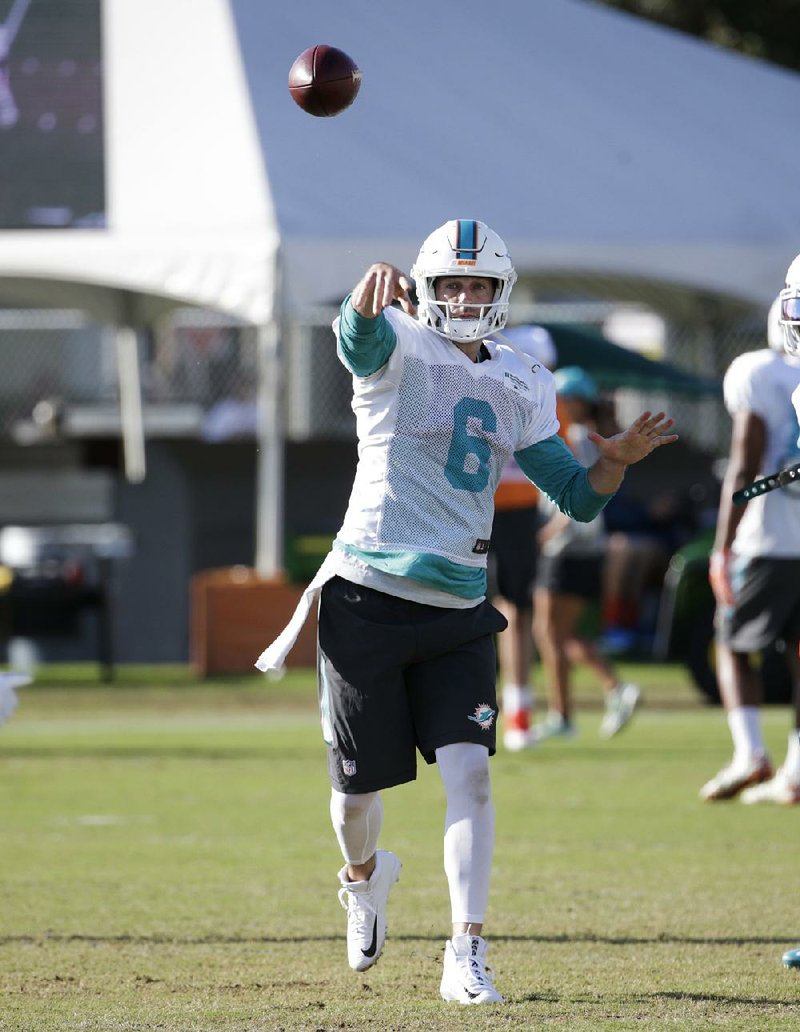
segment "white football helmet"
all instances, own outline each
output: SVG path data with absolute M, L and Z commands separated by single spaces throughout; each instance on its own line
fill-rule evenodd
M 791 355 L 800 357 L 800 254 L 792 262 L 787 271 L 785 288 L 779 293 L 780 305 L 780 321 L 783 331 L 783 343 L 785 351 Z
M 505 244 L 499 236 L 481 221 L 460 219 L 447 222 L 427 237 L 410 272 L 415 282 L 418 301 L 418 319 L 457 344 L 481 339 L 504 327 L 508 316 L 509 296 L 517 277 Z M 476 276 L 493 278 L 497 283 L 492 304 L 470 306 L 476 309 L 474 319 L 452 318 L 450 308 L 455 302 L 437 301 L 435 295 L 435 281 L 442 276 Z
M 767 318 L 767 341 L 770 349 L 783 354 L 785 349 L 784 332 L 780 317 L 781 315 L 781 297 L 777 296 L 770 307 Z

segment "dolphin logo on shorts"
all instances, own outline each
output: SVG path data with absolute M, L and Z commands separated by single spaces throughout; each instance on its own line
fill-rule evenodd
M 476 707 L 473 715 L 469 715 L 467 719 L 475 722 L 484 730 L 489 730 L 493 724 L 496 712 L 492 707 L 485 703 Z

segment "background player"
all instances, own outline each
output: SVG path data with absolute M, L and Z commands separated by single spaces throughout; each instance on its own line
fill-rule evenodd
M 784 336 L 779 321 L 779 302 L 771 307 L 767 325 L 768 348 L 739 355 L 730 365 L 723 382 L 725 404 L 733 420 L 729 460 L 723 483 L 709 576 L 717 603 L 716 624 L 717 676 L 735 751 L 731 762 L 701 787 L 700 797 L 708 801 L 731 799 L 750 786 L 757 786 L 741 796 L 744 802 L 778 801 L 795 802 L 800 800 L 796 787 L 787 786 L 787 770 L 800 781 L 800 748 L 796 731 L 790 736 L 787 763 L 776 778 L 763 740 L 760 716 L 762 685 L 750 655 L 782 639 L 786 642 L 786 657 L 793 680 L 796 712 L 800 690 L 800 660 L 797 653 L 800 636 L 800 498 L 795 487 L 778 490 L 752 499 L 744 506 L 734 506 L 731 494 L 760 476 L 798 462 L 798 426 L 791 397 L 800 383 L 800 360 L 784 352 Z

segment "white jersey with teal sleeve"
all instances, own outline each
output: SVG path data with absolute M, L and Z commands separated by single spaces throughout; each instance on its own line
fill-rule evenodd
M 553 436 L 557 430 L 554 379 L 545 367 L 525 362 L 508 346 L 490 341 L 483 343 L 487 360 L 474 363 L 451 341 L 392 307 L 384 312 L 397 340 L 386 364 L 368 376 L 353 376 L 353 409 L 356 415 L 359 460 L 348 508 L 336 541 L 355 553 L 369 555 L 370 565 L 460 594 L 453 571 L 464 570 L 464 596 L 474 594 L 469 570 L 484 572 L 493 518 L 493 497 L 503 467 L 512 454 Z
M 743 353 L 733 360 L 724 377 L 723 385 L 726 408 L 732 417 L 743 411 L 751 411 L 760 417 L 765 427 L 765 449 L 759 476 L 765 476 L 800 462 L 798 419 L 792 396 L 800 384 L 800 362 L 768 349 Z M 738 526 L 733 544 L 733 551 L 740 555 L 774 557 L 800 557 L 800 488 L 793 484 L 751 499 Z

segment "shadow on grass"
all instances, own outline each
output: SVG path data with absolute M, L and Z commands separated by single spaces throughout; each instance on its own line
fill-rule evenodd
M 620 996 L 626 1005 L 636 1004 L 647 1005 L 659 1000 L 695 1003 L 708 1003 L 725 1006 L 739 1007 L 744 1005 L 750 1007 L 775 1008 L 794 1007 L 794 1004 L 782 999 L 756 998 L 750 996 L 744 997 L 711 993 L 673 992 L 656 991 L 652 993 Z M 585 1006 L 593 1004 L 606 1007 L 609 999 L 600 996 L 588 998 L 583 996 L 569 996 L 550 992 L 548 993 L 532 993 L 514 998 L 513 1003 L 538 1003 L 569 1004 Z
M 40 936 L 30 935 L 16 935 L 0 936 L 0 945 L 59 943 L 122 944 L 126 943 L 148 945 L 244 945 L 248 944 L 295 945 L 307 943 L 336 943 L 342 940 L 341 934 L 304 936 L 219 936 L 187 937 L 163 935 L 98 935 L 59 933 L 46 933 Z M 496 934 L 491 936 L 492 942 L 555 944 L 568 944 L 591 943 L 614 946 L 647 945 L 689 945 L 734 946 L 768 945 L 783 946 L 796 940 L 790 933 L 785 936 L 719 937 L 687 936 L 659 936 L 641 937 L 631 936 L 609 937 L 588 934 L 578 935 L 510 935 Z M 438 934 L 423 935 L 393 935 L 392 942 L 428 942 L 441 943 L 443 937 Z M 664 993 L 660 995 L 680 997 L 682 993 Z

